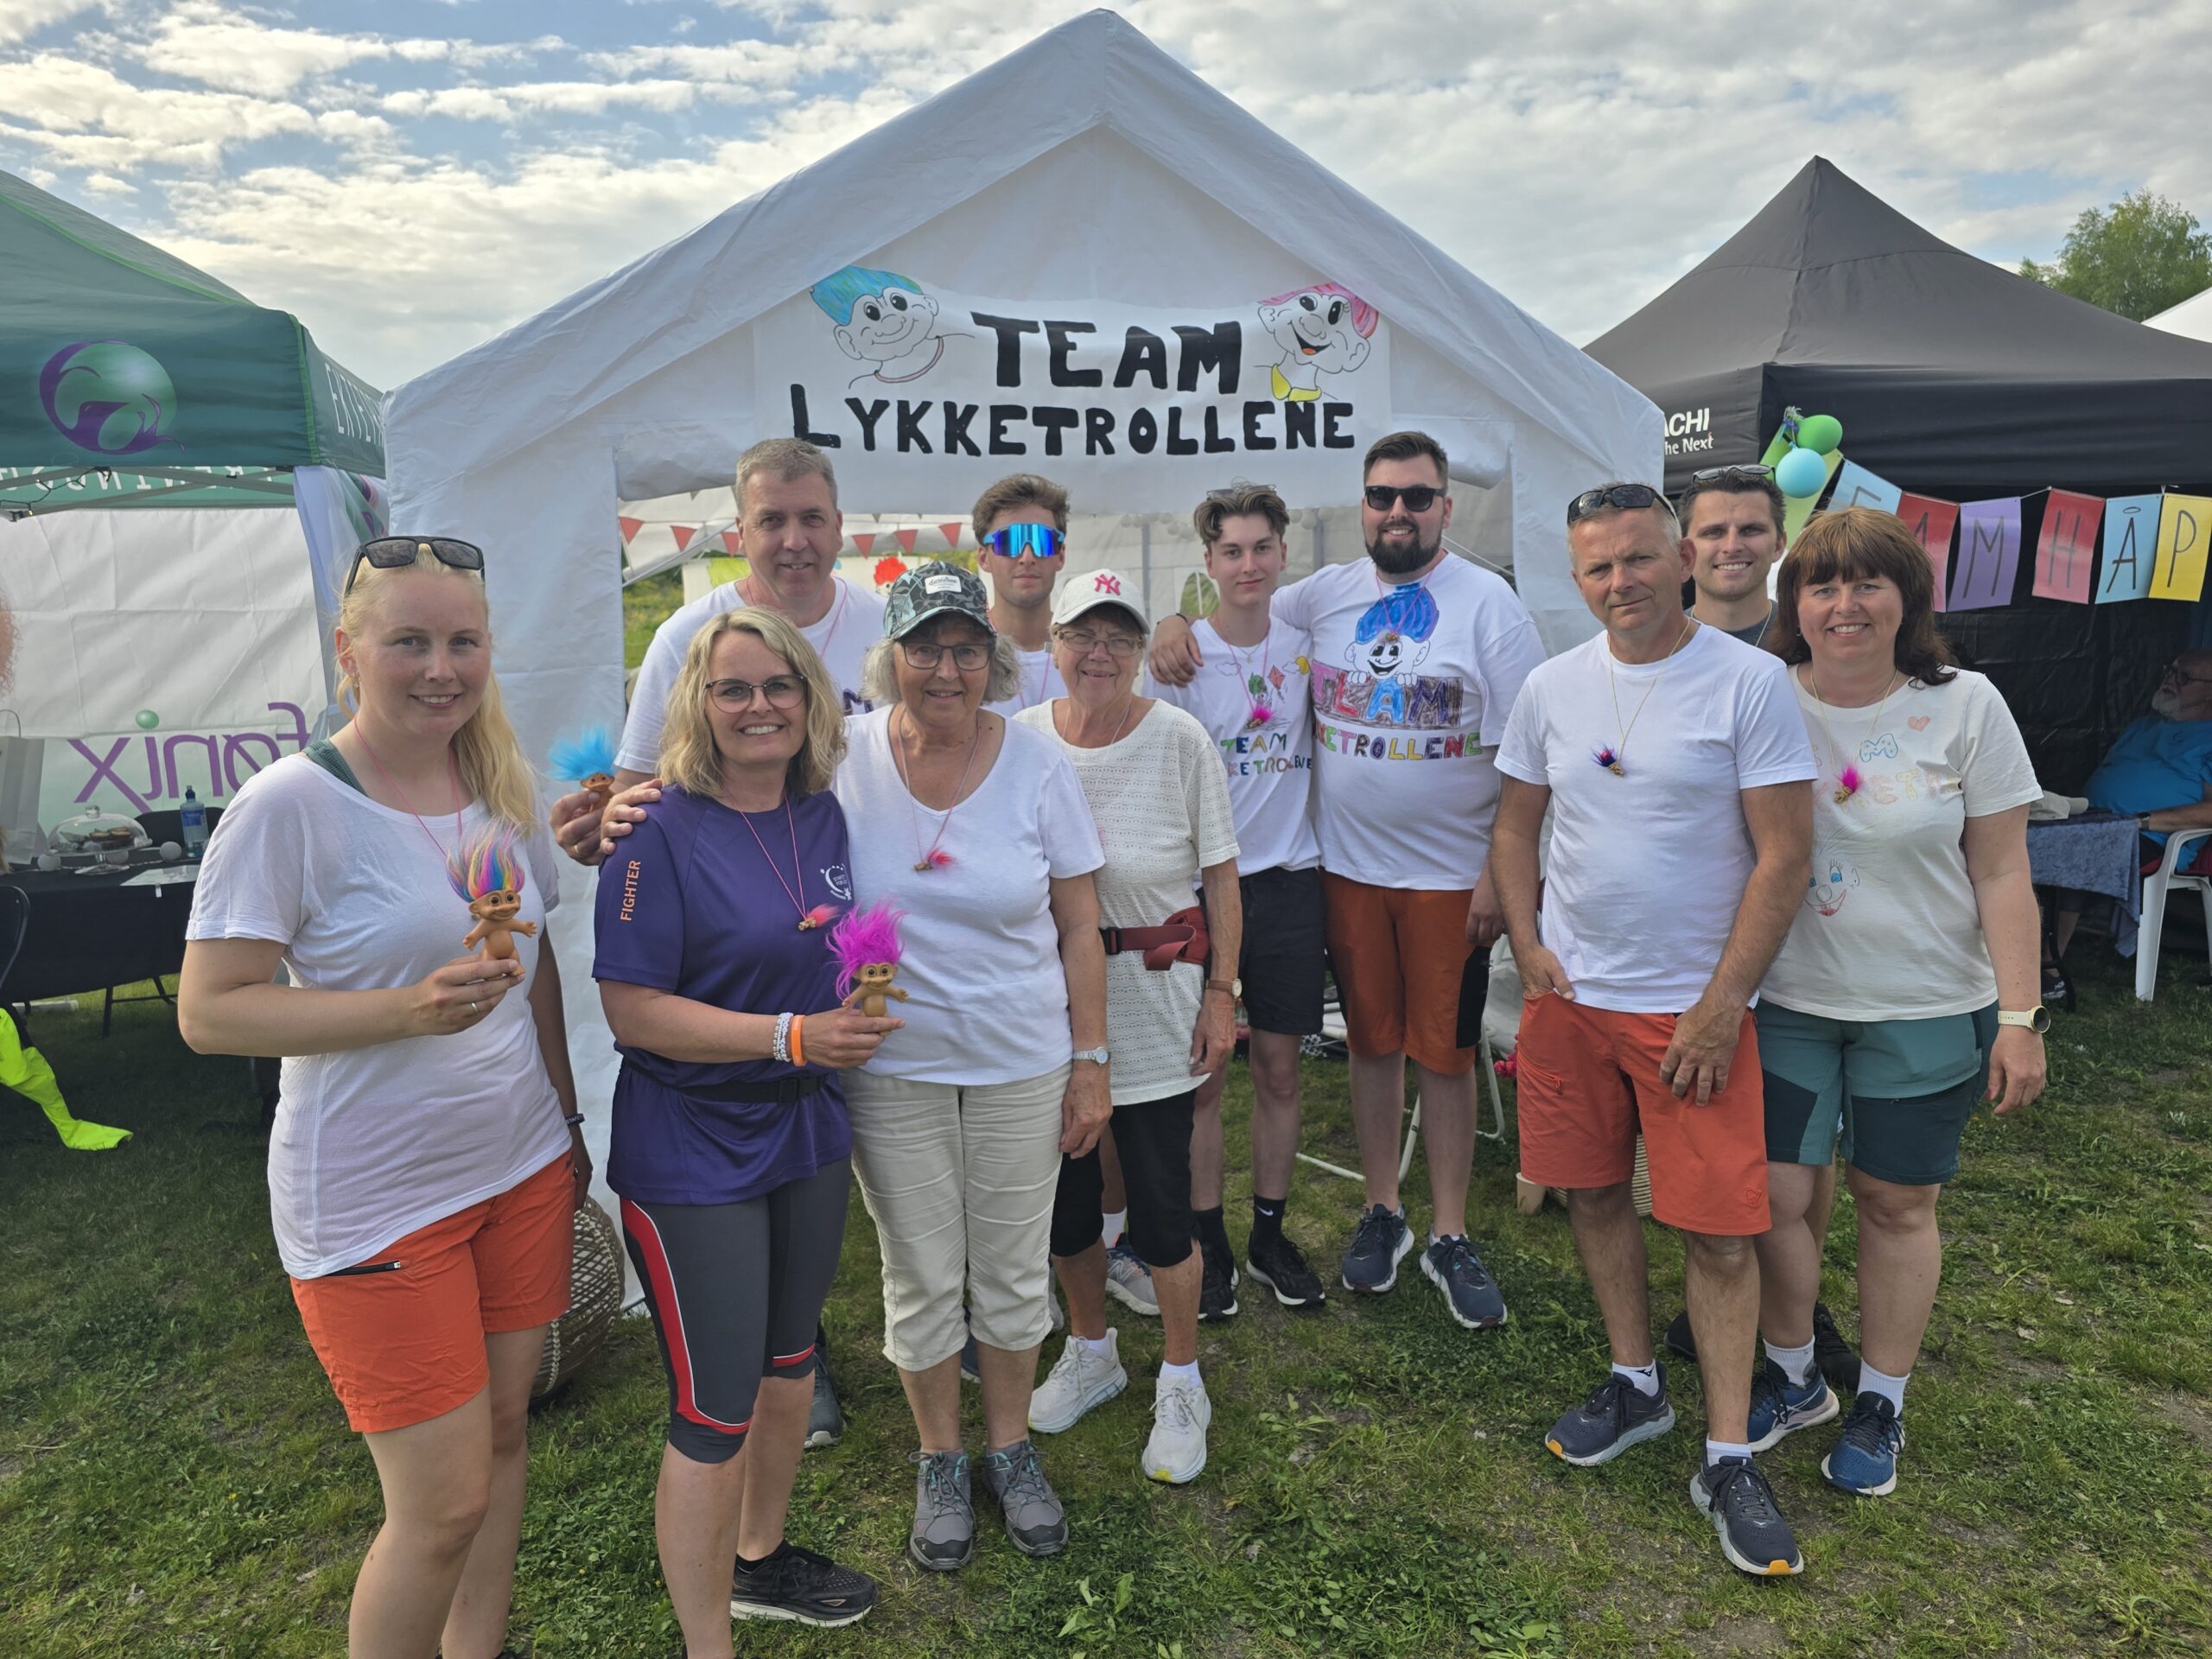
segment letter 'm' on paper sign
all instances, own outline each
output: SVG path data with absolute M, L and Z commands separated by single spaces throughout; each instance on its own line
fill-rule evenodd
M 2171 494 L 2164 496 L 2158 529 L 2155 570 L 2149 597 L 2195 602 L 2202 594 L 2207 568 L 2208 538 L 2212 538 L 2212 498 Z
M 1896 514 L 1903 493 L 1899 488 L 1853 461 L 1846 460 L 1837 472 L 1828 505 L 1830 511 L 1853 506 L 1866 506 Z
M 2104 556 L 2095 592 L 2096 604 L 2123 602 L 2147 598 L 2155 570 L 2155 550 L 2159 525 L 2162 497 L 2153 494 L 2107 499 L 2104 517 Z
M 2048 496 L 2039 538 L 2032 591 L 2035 595 L 2079 604 L 2089 604 L 2098 527 L 2105 507 L 2102 499 L 2054 489 Z
M 1945 608 L 1952 533 L 1959 513 L 1956 504 L 1906 493 L 1901 494 L 1896 512 L 1930 560 L 1934 579 L 1933 607 L 1940 611 Z
M 1953 611 L 1992 607 L 2009 603 L 2015 583 L 2021 543 L 2021 498 L 2012 497 L 1961 504 L 1959 510 L 1959 546 L 1947 608 Z

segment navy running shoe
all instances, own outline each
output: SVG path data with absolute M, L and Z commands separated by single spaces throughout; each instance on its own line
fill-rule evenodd
M 1842 1409 L 1834 1390 L 1815 1365 L 1807 1383 L 1792 1383 L 1783 1366 L 1764 1355 L 1751 1380 L 1746 1442 L 1756 1451 L 1766 1450 L 1796 1431 L 1830 1421 Z
M 1757 1576 L 1795 1575 L 1803 1570 L 1803 1560 L 1791 1531 L 1776 1503 L 1770 1486 L 1750 1459 L 1729 1457 L 1707 1464 L 1690 1484 L 1690 1495 L 1697 1508 L 1711 1518 L 1727 1560 L 1741 1571 Z
M 1438 1287 L 1453 1319 L 1468 1329 L 1491 1329 L 1504 1325 L 1509 1315 L 1500 1289 L 1465 1235 L 1457 1235 L 1434 1240 L 1421 1256 L 1421 1272 Z
M 1901 1421 L 1889 1400 L 1868 1390 L 1857 1395 L 1836 1445 L 1821 1461 L 1821 1472 L 1835 1487 L 1862 1497 L 1885 1496 L 1896 1487 L 1897 1458 L 1905 1440 Z
M 1402 1212 L 1394 1211 L 1377 1203 L 1363 1214 L 1342 1261 L 1341 1277 L 1345 1289 L 1359 1293 L 1381 1294 L 1395 1287 L 1398 1262 L 1414 1249 L 1414 1240 Z
M 1580 1406 L 1560 1418 L 1544 1442 L 1556 1456 L 1577 1466 L 1592 1466 L 1610 1460 L 1634 1445 L 1664 1433 L 1673 1427 L 1676 1417 L 1666 1395 L 1666 1373 L 1664 1364 L 1658 1366 L 1659 1391 L 1648 1396 L 1630 1380 L 1612 1372 Z

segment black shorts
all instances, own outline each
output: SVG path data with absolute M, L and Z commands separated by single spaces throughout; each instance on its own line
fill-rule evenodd
M 1326 961 L 1325 912 L 1319 868 L 1292 870 L 1277 867 L 1239 878 L 1243 931 L 1238 972 L 1248 1024 L 1255 1030 L 1303 1036 L 1321 1032 Z
M 1134 1251 L 1148 1268 L 1173 1268 L 1190 1256 L 1193 1228 L 1191 1198 L 1190 1150 L 1196 1090 L 1179 1095 L 1114 1107 L 1110 1123 L 1128 1194 L 1128 1234 Z M 1099 1242 L 1103 1234 L 1103 1169 L 1096 1147 L 1080 1158 L 1062 1157 L 1052 1215 L 1050 1250 L 1054 1256 L 1075 1256 Z

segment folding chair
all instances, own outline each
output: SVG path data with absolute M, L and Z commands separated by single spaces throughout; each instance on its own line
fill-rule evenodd
M 2175 889 L 2194 889 L 2198 895 L 2204 911 L 2209 950 L 2212 950 L 2212 876 L 2184 873 L 2181 867 L 2192 858 L 2196 849 L 2212 836 L 2212 830 L 2196 830 L 2170 834 L 2158 869 L 2144 877 L 2137 947 L 2135 995 L 2146 1002 L 2153 1000 L 2167 899 Z

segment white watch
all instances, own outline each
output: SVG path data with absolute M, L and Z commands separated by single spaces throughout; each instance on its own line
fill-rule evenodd
M 1103 1046 L 1096 1048 L 1073 1051 L 1071 1060 L 1087 1061 L 1103 1066 L 1109 1064 L 1110 1052 L 1108 1047 Z
M 2049 1011 L 2044 1005 L 2039 1004 L 2031 1009 L 2020 1011 L 1999 1010 L 1996 1018 L 1999 1025 L 2026 1027 L 2040 1034 L 2048 1031 L 2051 1023 Z

